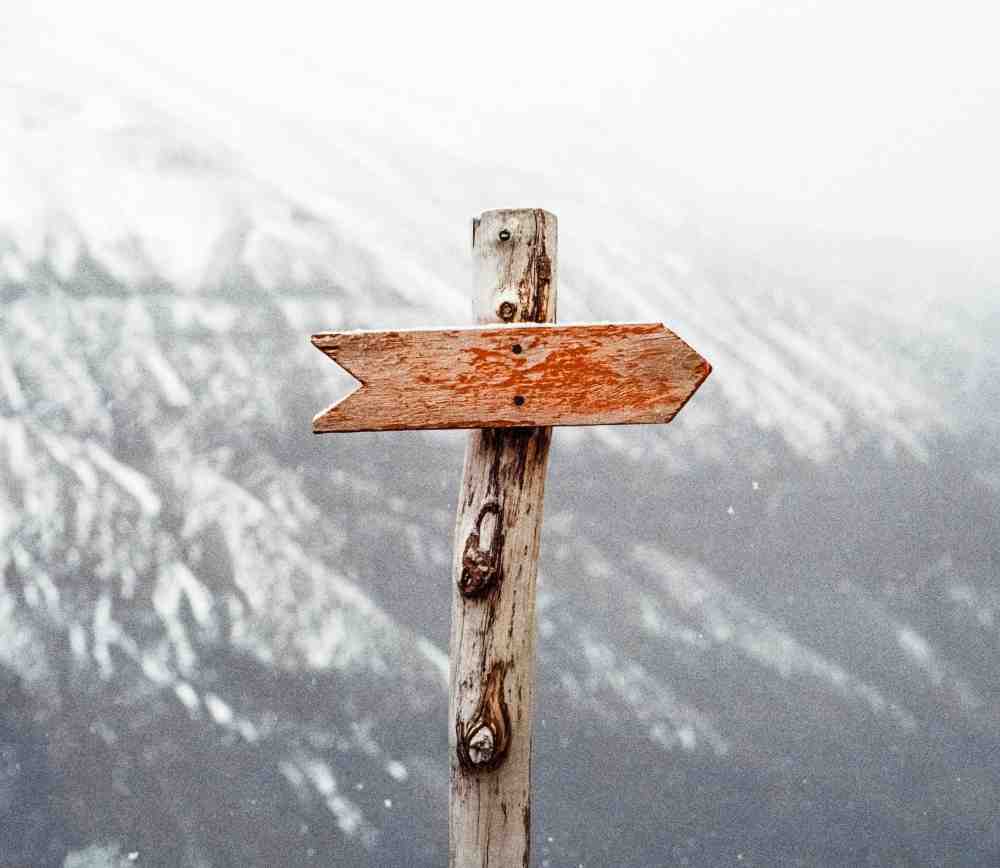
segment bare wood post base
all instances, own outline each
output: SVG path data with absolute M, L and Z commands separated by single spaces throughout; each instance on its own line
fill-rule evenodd
M 470 868 L 528 866 L 530 841 L 531 731 L 534 676 L 535 590 L 545 479 L 552 428 L 479 429 L 470 433 L 456 520 L 450 660 L 450 834 L 449 863 L 452 868 Z M 476 313 L 479 324 L 556 321 L 556 218 L 543 210 L 486 211 L 473 227 L 473 251 L 476 268 Z

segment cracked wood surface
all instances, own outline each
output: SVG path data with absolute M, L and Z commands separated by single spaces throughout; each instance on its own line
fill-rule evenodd
M 528 866 L 530 844 L 531 733 L 535 651 L 535 587 L 545 479 L 551 432 L 549 426 L 476 429 L 469 436 L 455 528 L 450 661 L 450 746 L 449 863 L 452 868 Z M 480 323 L 550 322 L 556 317 L 556 217 L 541 210 L 488 211 L 474 223 L 473 252 L 476 269 L 476 316 Z
M 362 383 L 360 387 L 314 419 L 314 432 L 430 428 L 481 428 L 658 423 L 669 422 L 709 374 L 710 365 L 681 339 L 658 323 L 622 323 L 565 326 L 535 325 L 469 329 L 335 332 L 313 335 L 313 344 Z M 494 300 L 491 310 L 503 306 Z
M 453 572 L 449 707 L 450 729 L 449 865 L 453 868 L 528 866 L 531 840 L 531 740 L 535 658 L 535 591 L 547 461 L 553 425 L 668 423 L 710 373 L 710 365 L 678 337 L 656 322 L 556 327 L 556 219 L 546 211 L 533 209 L 489 211 L 473 222 L 473 254 L 476 267 L 475 312 L 480 328 L 367 332 L 330 332 L 312 336 L 314 344 L 361 382 L 358 389 L 313 419 L 316 433 L 423 428 L 474 428 L 469 436 L 455 526 Z

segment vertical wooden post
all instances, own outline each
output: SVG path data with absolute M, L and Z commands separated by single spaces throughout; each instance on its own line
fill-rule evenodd
M 535 590 L 545 479 L 552 428 L 475 430 L 469 436 L 456 522 L 450 664 L 450 867 L 459 868 L 528 866 L 530 842 L 531 731 L 534 675 Z M 475 306 L 479 324 L 556 321 L 556 217 L 540 209 L 487 211 L 473 223 L 473 252 L 476 269 Z M 530 394 L 511 399 L 530 402 Z

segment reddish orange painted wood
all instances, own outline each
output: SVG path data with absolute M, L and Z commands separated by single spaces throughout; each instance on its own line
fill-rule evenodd
M 592 325 L 520 325 L 465 329 L 333 332 L 314 335 L 311 342 L 362 383 L 358 389 L 314 418 L 314 433 L 442 428 L 483 428 L 654 423 L 668 423 L 711 372 L 709 363 L 661 323 Z

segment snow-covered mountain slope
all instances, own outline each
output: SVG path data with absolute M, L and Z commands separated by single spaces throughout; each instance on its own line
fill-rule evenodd
M 0 181 L 6 193 L 0 206 L 0 280 L 20 282 L 42 261 L 62 280 L 78 280 L 93 269 L 119 285 L 148 292 L 165 283 L 180 294 L 266 292 L 296 328 L 379 322 L 457 323 L 467 321 L 467 227 L 474 208 L 499 196 L 545 205 L 562 216 L 560 318 L 565 321 L 664 319 L 702 351 L 722 374 L 715 381 L 732 413 L 783 435 L 801 454 L 826 458 L 851 440 L 855 422 L 918 455 L 929 431 L 949 426 L 948 387 L 963 386 L 962 365 L 982 350 L 947 306 L 948 285 L 937 296 L 903 304 L 897 287 L 880 298 L 833 284 L 809 286 L 727 252 L 723 242 L 695 229 L 694 217 L 670 207 L 668 191 L 615 179 L 562 177 L 502 174 L 503 191 L 483 192 L 480 168 L 454 160 L 447 147 L 435 147 L 416 110 L 387 95 L 360 93 L 422 134 L 401 147 L 356 121 L 359 94 L 333 86 L 331 98 L 348 120 L 308 131 L 299 117 L 266 119 L 245 108 L 240 112 L 145 71 L 140 83 L 116 92 L 92 70 L 73 88 L 50 94 L 23 85 L 3 88 Z M 937 366 L 942 347 L 959 383 L 937 384 L 920 365 Z M 335 285 L 336 297 L 304 307 L 302 297 Z M 154 98 L 187 114 L 179 117 L 149 102 Z M 571 198 L 562 192 L 570 182 L 579 189 Z
M 883 294 L 809 281 L 725 248 L 647 179 L 505 172 L 491 191 L 481 167 L 458 158 L 434 116 L 389 95 L 332 86 L 331 105 L 344 101 L 344 125 L 264 117 L 138 64 L 117 83 L 82 72 L 53 90 L 22 83 L 0 89 L 0 330 L 0 686 L 6 700 L 0 712 L 0 862 L 52 865 L 106 851 L 165 865 L 429 865 L 442 863 L 446 785 L 446 648 L 451 525 L 463 437 L 438 433 L 312 439 L 308 421 L 338 387 L 335 370 L 307 342 L 309 332 L 341 325 L 425 325 L 466 320 L 467 219 L 482 206 L 542 204 L 560 215 L 560 319 L 663 319 L 714 362 L 713 378 L 674 424 L 663 430 L 558 431 L 553 452 L 541 575 L 536 845 L 550 865 L 759 864 L 982 864 L 1000 852 L 997 799 L 997 437 L 988 399 L 996 366 L 997 306 L 984 291 L 962 309 L 949 304 L 948 286 L 908 304 L 897 286 Z M 414 128 L 404 148 L 360 110 L 367 97 Z

